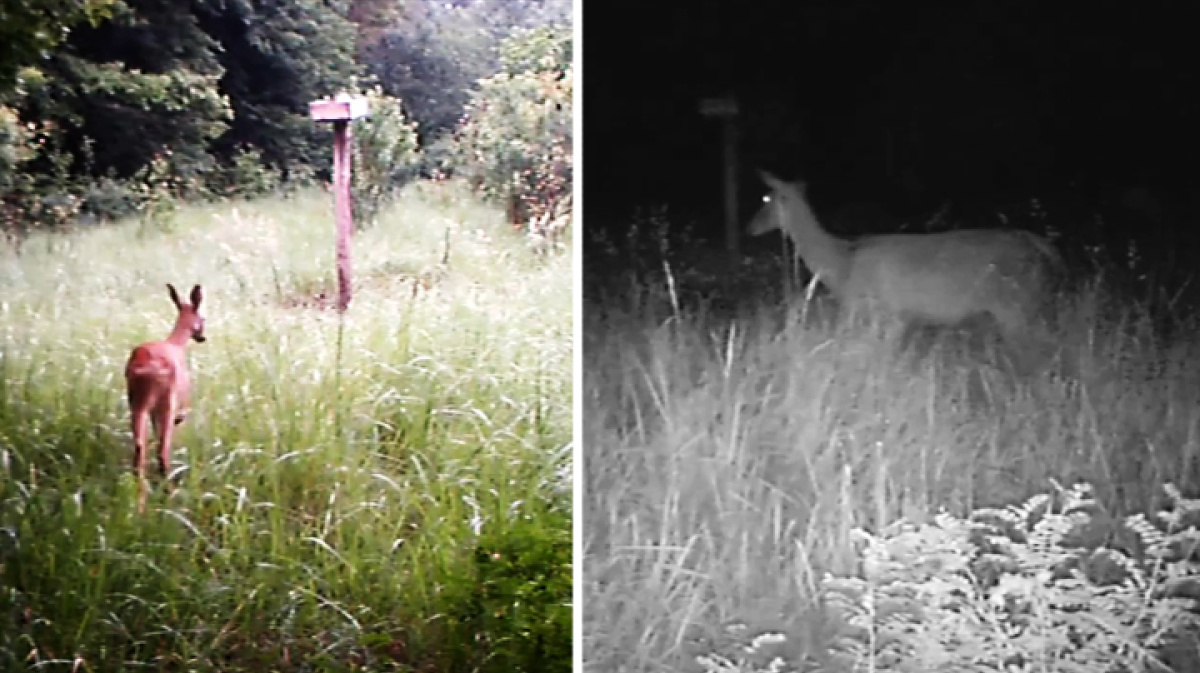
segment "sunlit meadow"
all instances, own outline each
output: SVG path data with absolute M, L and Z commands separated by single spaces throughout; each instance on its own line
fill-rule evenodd
M 568 670 L 570 665 L 572 281 L 570 253 L 538 254 L 493 211 L 451 185 L 418 184 L 408 187 L 394 207 L 354 240 L 355 296 L 344 318 L 337 313 L 331 196 L 316 192 L 250 202 L 184 207 L 166 224 L 134 221 L 33 238 L 0 256 L 0 670 L 40 664 L 48 670 Z M 176 317 L 165 285 L 204 285 L 207 342 L 188 346 L 194 384 L 192 413 L 175 435 L 176 488 L 154 479 L 145 515 L 138 516 L 123 368 L 135 344 L 165 337 Z

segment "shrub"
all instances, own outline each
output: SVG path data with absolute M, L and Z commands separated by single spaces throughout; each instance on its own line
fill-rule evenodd
M 29 144 L 29 133 L 22 124 L 16 111 L 0 104 L 0 198 L 15 184 L 18 167 L 32 156 L 32 150 Z
M 0 107 L 0 229 L 18 245 L 31 230 L 42 228 L 59 228 L 72 222 L 80 210 L 81 200 L 76 197 L 71 172 L 73 161 L 71 155 L 61 149 L 62 137 L 53 124 L 22 124 L 16 112 L 7 107 Z
M 564 25 L 524 31 L 507 41 L 501 50 L 507 70 L 481 82 L 457 133 L 453 167 L 486 196 L 507 205 L 510 223 L 526 227 L 560 217 L 567 209 L 572 186 L 573 98 L 573 70 L 570 58 L 570 31 Z
M 108 174 L 86 185 L 82 191 L 82 212 L 102 220 L 111 221 L 133 214 L 138 210 L 140 199 L 138 190 L 128 182 L 119 180 Z
M 410 121 L 404 113 L 399 99 L 384 94 L 377 86 L 366 93 L 370 108 L 370 117 L 355 123 L 353 131 L 353 191 L 353 216 L 357 228 L 364 229 L 371 226 L 380 210 L 391 198 L 395 191 L 414 175 L 420 160 L 419 146 L 415 122 Z
M 228 198 L 239 197 L 253 197 L 272 193 L 280 187 L 283 181 L 282 173 L 276 168 L 265 163 L 261 151 L 253 147 L 241 146 L 234 154 L 230 163 L 212 175 L 208 183 L 209 188 L 212 194 Z
M 534 513 L 520 514 L 504 526 L 493 528 L 481 537 L 474 553 L 474 572 L 471 580 L 458 587 L 460 599 L 455 621 L 464 628 L 463 637 L 487 634 L 483 645 L 488 654 L 481 671 L 571 671 L 572 607 L 562 599 L 571 595 L 572 569 L 572 550 L 569 515 L 559 509 Z
M 184 191 L 181 179 L 173 170 L 170 151 L 165 151 L 155 156 L 154 160 L 137 172 L 131 181 L 137 195 L 137 210 L 141 217 L 139 234 L 144 235 L 150 231 L 169 232 L 174 229 L 174 216 L 177 210 L 180 193 Z

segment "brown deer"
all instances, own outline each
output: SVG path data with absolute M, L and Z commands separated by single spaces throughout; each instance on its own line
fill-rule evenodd
M 190 408 L 190 381 L 185 350 L 190 339 L 200 343 L 205 341 L 204 320 L 198 311 L 203 297 L 200 285 L 193 286 L 190 296 L 190 304 L 182 304 L 174 286 L 167 284 L 170 296 L 179 313 L 173 329 L 166 339 L 139 345 L 133 350 L 126 366 L 125 373 L 135 449 L 133 462 L 139 485 L 139 513 L 145 510 L 145 459 L 147 420 L 152 423 L 159 442 L 159 467 L 164 477 L 168 475 L 172 437 L 175 426 L 184 421 Z

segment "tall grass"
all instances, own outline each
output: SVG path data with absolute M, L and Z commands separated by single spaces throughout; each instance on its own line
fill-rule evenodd
M 796 663 L 817 660 L 835 644 L 820 601 L 825 574 L 854 575 L 862 569 L 854 530 L 880 531 L 895 521 L 929 522 L 940 509 L 962 517 L 979 508 L 1013 505 L 1058 483 L 1090 482 L 1111 512 L 1147 512 L 1163 502 L 1162 484 L 1172 482 L 1193 497 L 1200 485 L 1200 350 L 1194 318 L 1181 323 L 1180 337 L 1167 343 L 1142 305 L 1120 302 L 1098 281 L 1083 286 L 1063 308 L 1059 360 L 1036 372 L 1015 375 L 994 343 L 978 343 L 976 328 L 914 340 L 907 351 L 886 334 L 813 317 L 818 311 L 796 299 L 790 309 L 749 303 L 732 318 L 701 309 L 682 312 L 671 291 L 630 293 L 618 301 L 595 302 L 584 308 L 584 501 L 584 660 L 595 670 L 699 670 L 696 657 L 711 653 L 731 622 L 783 634 L 792 668 L 761 670 L 851 670 Z
M 29 240 L 20 255 L 0 254 L 0 637 L 0 670 L 38 663 L 47 670 L 568 670 L 570 666 L 571 255 L 536 257 L 498 214 L 447 186 L 414 185 L 373 228 L 355 239 L 356 295 L 344 318 L 335 311 L 332 206 L 328 195 L 314 194 L 180 210 L 169 231 L 137 221 Z M 194 383 L 192 414 L 176 435 L 177 489 L 156 482 L 145 516 L 138 516 L 122 371 L 133 345 L 165 336 L 174 317 L 164 284 L 204 284 L 208 341 L 189 347 Z

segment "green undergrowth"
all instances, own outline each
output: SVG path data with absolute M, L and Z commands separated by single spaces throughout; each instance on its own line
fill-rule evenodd
M 354 243 L 355 295 L 344 317 L 337 312 L 331 198 L 318 192 L 250 202 L 181 208 L 168 230 L 134 222 L 26 240 L 20 251 L 0 251 L 0 669 L 216 671 L 569 670 L 571 646 L 571 257 L 534 255 L 497 214 L 448 185 L 415 184 Z M 189 345 L 194 383 L 192 413 L 176 434 L 174 490 L 154 480 L 145 515 L 137 513 L 122 368 L 134 344 L 166 336 L 175 316 L 164 284 L 205 286 L 206 343 Z

